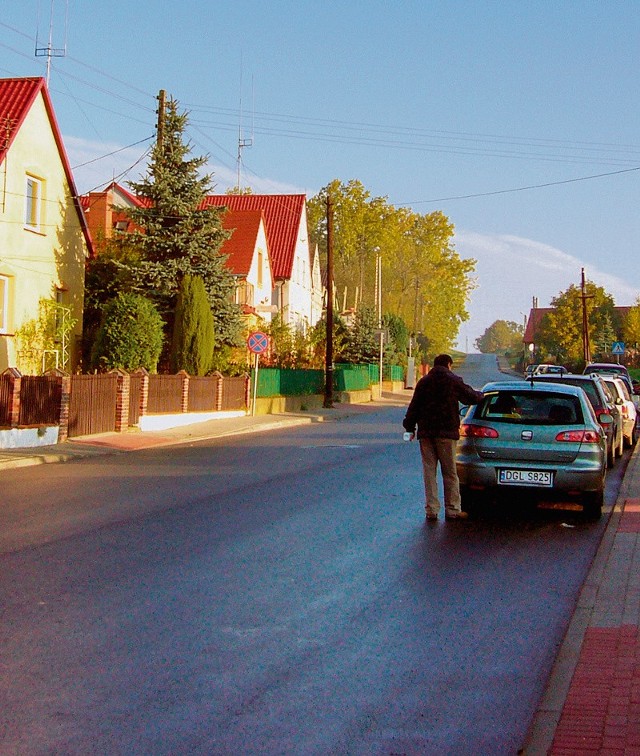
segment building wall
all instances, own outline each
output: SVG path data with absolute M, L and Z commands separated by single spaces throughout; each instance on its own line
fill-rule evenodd
M 52 298 L 71 308 L 71 316 L 76 323 L 71 341 L 72 367 L 77 359 L 77 342 L 81 336 L 84 283 L 84 266 L 87 253 L 86 243 L 42 96 L 38 96 L 15 138 L 0 169 L 0 275 L 9 280 L 6 332 L 0 335 L 0 371 L 9 366 L 21 367 L 14 334 L 25 322 L 38 317 L 40 298 Z M 25 228 L 27 174 L 39 182 L 41 195 L 38 201 L 39 223 L 36 229 Z
M 247 279 L 254 287 L 254 300 L 253 305 L 257 310 L 260 317 L 267 322 L 271 322 L 272 314 L 269 310 L 261 310 L 260 306 L 270 306 L 273 286 L 273 281 L 270 263 L 268 253 L 268 247 L 264 225 L 261 221 L 256 241 L 256 245 L 253 258 Z M 260 276 L 259 269 L 261 261 L 262 272 Z
M 309 251 L 306 211 L 303 211 L 297 238 L 291 274 L 291 278 L 283 283 L 281 301 L 273 301 L 281 307 L 285 321 L 294 327 L 305 331 L 316 323 L 320 317 L 313 306 L 312 287 L 313 287 L 311 262 Z

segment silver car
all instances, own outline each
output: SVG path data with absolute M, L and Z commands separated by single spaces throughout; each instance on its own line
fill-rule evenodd
M 597 518 L 602 512 L 607 462 L 606 438 L 602 425 L 612 422 L 611 416 L 604 413 L 598 418 L 583 389 L 549 382 L 533 383 L 518 381 L 488 383 L 483 389 L 485 399 L 467 410 L 461 426 L 461 437 L 457 447 L 457 468 L 460 481 L 463 509 L 469 511 L 503 493 L 515 504 L 526 494 L 534 494 L 539 498 L 578 502 L 587 516 Z

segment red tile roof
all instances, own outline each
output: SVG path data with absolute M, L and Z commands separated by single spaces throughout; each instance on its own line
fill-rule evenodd
M 224 206 L 233 211 L 262 211 L 273 275 L 274 279 L 287 279 L 291 277 L 300 224 L 305 208 L 305 195 L 265 195 L 250 194 L 246 195 L 208 195 L 203 202 L 201 207 Z
M 249 273 L 253 257 L 261 222 L 264 222 L 263 213 L 259 210 L 234 211 L 230 210 L 223 215 L 223 227 L 228 230 L 233 230 L 230 238 L 225 241 L 221 248 L 222 253 L 227 255 L 227 265 L 233 274 L 245 276 Z
M 18 78 L 0 79 L 0 165 L 4 160 L 6 155 L 30 110 L 37 98 L 41 93 L 60 157 L 89 251 L 92 249 L 91 240 L 75 185 L 71 169 L 45 82 L 42 77 L 30 77 L 26 78 Z

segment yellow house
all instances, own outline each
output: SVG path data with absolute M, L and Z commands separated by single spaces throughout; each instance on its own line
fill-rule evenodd
M 17 367 L 22 373 L 32 373 L 56 366 L 69 372 L 74 370 L 79 359 L 82 324 L 85 261 L 91 250 L 91 240 L 77 195 L 70 167 L 44 79 L 40 78 L 0 79 L 0 372 L 8 367 Z

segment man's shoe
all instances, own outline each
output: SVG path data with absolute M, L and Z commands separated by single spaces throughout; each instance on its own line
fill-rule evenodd
M 427 510 L 426 515 L 426 520 L 431 521 L 435 521 L 438 519 L 438 515 L 436 513 L 428 512 Z
M 444 516 L 446 520 L 463 520 L 468 519 L 469 515 L 466 511 L 460 511 L 456 513 L 448 513 Z

